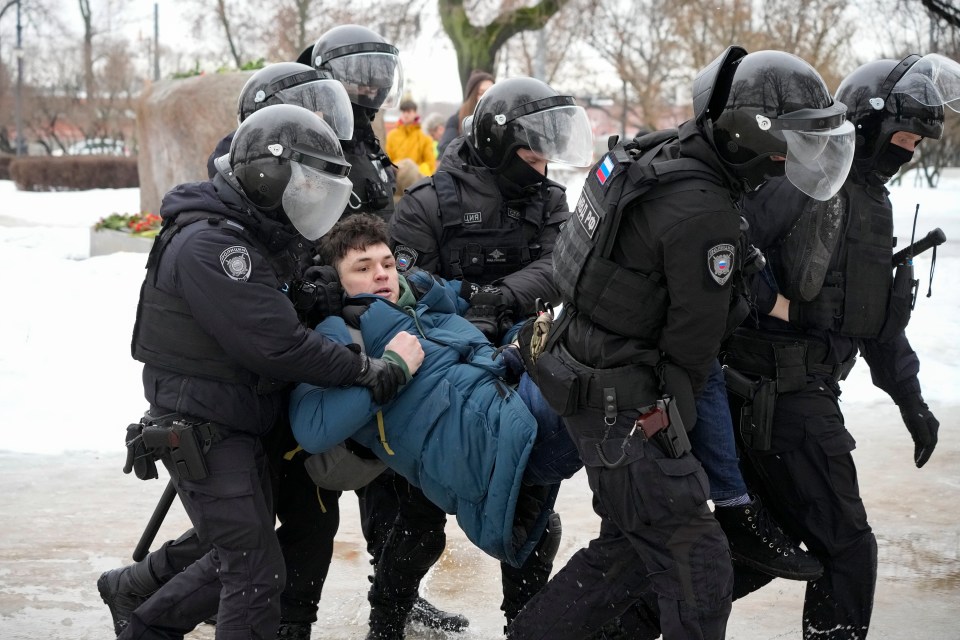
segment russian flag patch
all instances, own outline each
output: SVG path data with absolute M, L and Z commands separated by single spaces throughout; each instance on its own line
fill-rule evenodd
M 601 185 L 605 184 L 612 172 L 614 167 L 613 162 L 609 154 L 607 154 L 596 171 L 596 177 Z

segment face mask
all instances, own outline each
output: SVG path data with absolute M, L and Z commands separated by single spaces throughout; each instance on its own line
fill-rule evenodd
M 902 166 L 912 160 L 914 152 L 894 144 L 888 143 L 885 148 L 877 157 L 874 162 L 873 171 L 880 179 L 884 184 L 897 173 Z
M 530 165 L 515 154 L 502 169 L 501 174 L 509 181 L 522 188 L 531 186 L 544 181 L 545 175 L 541 174 Z

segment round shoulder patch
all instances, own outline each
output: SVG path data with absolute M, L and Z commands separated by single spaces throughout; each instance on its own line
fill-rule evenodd
M 416 250 L 404 245 L 397 245 L 395 248 L 394 253 L 396 261 L 397 270 L 401 273 L 408 271 L 416 262 L 418 257 L 418 253 Z
M 246 247 L 237 245 L 229 247 L 222 252 L 219 257 L 222 267 L 227 275 L 231 278 L 238 281 L 248 281 L 252 268 L 251 258 Z
M 716 245 L 707 251 L 707 262 L 708 270 L 712 278 L 721 286 L 727 282 L 734 269 L 735 249 L 733 245 L 724 243 Z

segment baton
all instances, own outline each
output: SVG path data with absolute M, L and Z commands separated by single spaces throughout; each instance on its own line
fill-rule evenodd
M 153 542 L 165 517 L 169 510 L 176 496 L 176 489 L 171 479 L 167 484 L 148 522 L 132 555 L 133 560 L 137 562 L 141 561 L 148 555 L 150 546 Z
M 895 267 L 901 264 L 905 264 L 915 256 L 927 250 L 937 246 L 945 242 L 947 238 L 941 228 L 935 228 L 926 234 L 926 236 L 908 246 L 894 254 L 892 258 L 892 266 Z

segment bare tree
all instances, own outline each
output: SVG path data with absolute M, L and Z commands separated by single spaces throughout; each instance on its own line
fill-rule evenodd
M 491 21 L 480 25 L 474 23 L 463 0 L 438 0 L 438 7 L 443 28 L 451 40 L 457 56 L 460 80 L 464 86 L 472 69 L 494 72 L 497 51 L 512 37 L 520 32 L 541 29 L 570 0 L 539 0 L 532 6 L 513 6 L 513 2 L 504 2 L 503 10 L 496 14 Z

